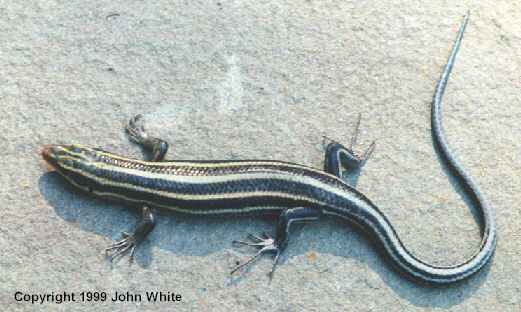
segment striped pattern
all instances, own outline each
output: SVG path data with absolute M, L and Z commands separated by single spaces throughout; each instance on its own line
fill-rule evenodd
M 111 197 L 122 201 L 153 205 L 191 214 L 221 214 L 276 213 L 287 207 L 307 207 L 320 209 L 325 213 L 346 219 L 357 224 L 372 236 L 393 265 L 402 272 L 417 280 L 433 283 L 449 283 L 467 277 L 480 267 L 474 262 L 484 263 L 484 256 L 478 256 L 464 264 L 446 268 L 436 267 L 423 263 L 411 254 L 402 244 L 388 220 L 370 200 L 337 177 L 315 169 L 295 164 L 275 161 L 220 161 L 208 162 L 178 161 L 157 163 L 131 159 L 100 150 L 72 144 L 48 147 L 45 154 L 46 160 L 74 185 L 95 195 Z
M 483 221 L 482 240 L 476 252 L 468 259 L 462 263 L 446 267 L 430 265 L 418 259 L 405 248 L 388 220 L 370 200 L 335 176 L 307 167 L 295 164 L 275 161 L 197 161 L 149 162 L 131 159 L 79 145 L 66 145 L 46 146 L 42 152 L 44 158 L 74 185 L 88 192 L 125 201 L 152 205 L 192 214 L 242 214 L 252 212 L 276 213 L 284 208 L 305 207 L 320 209 L 323 213 L 346 219 L 358 225 L 373 237 L 380 248 L 395 268 L 415 280 L 430 284 L 447 284 L 463 280 L 481 269 L 492 257 L 497 241 L 497 228 L 492 210 L 477 186 L 456 159 L 449 146 L 442 130 L 440 112 L 441 99 L 468 20 L 468 12 L 464 19 L 448 61 L 436 89 L 432 109 L 432 130 L 435 144 L 444 162 L 470 198 Z

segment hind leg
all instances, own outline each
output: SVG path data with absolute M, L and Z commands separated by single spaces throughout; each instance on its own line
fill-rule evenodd
M 322 212 L 320 209 L 304 207 L 297 207 L 295 208 L 285 209 L 280 215 L 274 239 L 265 233 L 264 233 L 262 238 L 252 234 L 248 235 L 251 241 L 234 241 L 234 243 L 258 248 L 257 253 L 253 255 L 250 259 L 234 268 L 231 272 L 231 274 L 248 265 L 263 254 L 266 253 L 271 253 L 275 254 L 272 268 L 269 274 L 270 280 L 273 276 L 278 263 L 279 257 L 281 253 L 286 247 L 289 240 L 291 223 L 315 220 L 321 216 Z
M 343 171 L 345 170 L 348 175 L 352 174 L 361 169 L 372 152 L 375 146 L 375 142 L 373 141 L 366 151 L 360 156 L 355 152 L 354 147 L 356 144 L 361 118 L 360 113 L 355 127 L 353 136 L 351 140 L 350 147 L 348 148 L 336 141 L 324 136 L 325 139 L 330 141 L 326 148 L 324 167 L 324 171 L 343 179 Z

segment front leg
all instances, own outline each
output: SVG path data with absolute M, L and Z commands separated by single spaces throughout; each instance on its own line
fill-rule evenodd
M 138 225 L 132 234 L 129 234 L 123 231 L 123 239 L 109 246 L 106 250 L 107 254 L 111 251 L 115 251 L 110 255 L 111 262 L 112 261 L 122 254 L 128 250 L 130 250 L 130 260 L 133 260 L 134 252 L 136 245 L 146 238 L 151 231 L 155 228 L 156 220 L 156 216 L 153 210 L 146 206 L 142 206 L 142 218 Z
M 130 251 L 130 260 L 132 260 L 134 254 L 135 246 L 145 239 L 151 231 L 155 228 L 156 220 L 155 212 L 150 208 L 144 205 L 142 208 L 142 218 L 135 230 L 131 234 L 123 233 L 124 237 L 123 239 L 109 246 L 106 250 L 107 255 L 112 252 L 110 256 L 111 261 L 122 255 L 127 251 Z M 164 158 L 168 149 L 168 143 L 161 139 L 150 136 L 146 130 L 143 123 L 137 125 L 141 115 L 136 115 L 127 122 L 126 131 L 130 138 L 133 141 L 140 145 L 150 153 L 149 160 L 155 162 L 162 161 Z
M 148 132 L 145 128 L 144 122 L 138 123 L 142 116 L 138 114 L 130 118 L 126 126 L 125 130 L 130 139 L 136 143 L 140 145 L 150 153 L 149 161 L 158 162 L 163 160 L 168 150 L 169 146 L 167 142 L 159 138 L 151 137 Z
M 303 207 L 296 207 L 298 208 L 285 209 L 280 216 L 277 225 L 275 238 L 273 238 L 264 233 L 262 238 L 249 234 L 249 238 L 253 241 L 233 241 L 236 243 L 259 248 L 258 252 L 248 260 L 242 264 L 234 268 L 231 272 L 231 274 L 235 273 L 238 270 L 246 266 L 263 254 L 270 252 L 275 254 L 275 257 L 272 268 L 269 274 L 270 279 L 272 278 L 276 268 L 280 254 L 286 247 L 288 243 L 290 227 L 292 222 L 302 222 L 317 219 L 322 213 L 320 209 Z

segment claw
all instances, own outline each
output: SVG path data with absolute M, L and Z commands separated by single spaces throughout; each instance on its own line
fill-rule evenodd
M 267 233 L 263 233 L 264 238 L 260 238 L 252 234 L 248 235 L 250 239 L 258 241 L 256 242 L 238 241 L 236 240 L 232 242 L 253 247 L 260 248 L 257 253 L 250 258 L 245 262 L 235 267 L 229 274 L 233 274 L 240 269 L 250 264 L 264 253 L 273 252 L 275 253 L 275 257 L 274 261 L 273 266 L 269 274 L 270 280 L 272 279 L 279 257 L 281 249 L 280 248 L 273 238 L 270 237 Z
M 259 242 L 263 240 L 264 239 L 262 239 L 258 237 L 253 234 L 249 233 L 251 234 L 248 234 L 248 237 L 252 238 L 251 239 L 259 241 Z
M 257 243 L 253 243 L 245 241 L 234 240 L 232 243 L 235 244 L 240 244 L 248 246 L 257 247 L 260 245 Z
M 358 114 L 357 122 L 354 129 L 353 134 L 350 145 L 350 150 L 355 156 L 354 147 L 356 144 L 357 139 L 360 125 L 361 121 L 361 113 Z
M 144 122 L 142 122 L 139 126 L 138 123 L 142 116 L 141 113 L 136 115 L 130 118 L 125 129 L 131 139 L 138 143 L 143 144 L 148 141 L 148 134 L 145 128 Z
M 122 240 L 116 242 L 108 247 L 107 247 L 105 251 L 107 256 L 110 256 L 110 260 L 112 262 L 117 258 L 123 255 L 126 251 L 130 249 L 130 261 L 132 261 L 134 256 L 134 252 L 136 244 L 136 241 L 133 235 L 130 235 L 126 233 L 123 233 L 124 237 Z M 108 254 L 113 251 L 115 251 L 110 255 Z
M 280 254 L 280 249 L 277 249 L 275 256 L 275 258 L 273 262 L 272 268 L 269 274 L 269 280 L 271 281 L 274 275 L 276 267 L 278 264 L 278 262 Z
M 326 144 L 327 146 L 326 142 L 333 143 L 338 143 L 338 141 L 325 135 L 322 135 L 323 141 L 322 139 L 322 144 L 325 148 Z
M 372 153 L 375 147 L 375 141 L 373 141 L 366 151 L 365 151 L 363 155 L 360 159 L 360 163 L 363 165 L 368 158 Z
M 131 248 L 130 252 L 129 253 L 129 261 L 132 262 L 134 261 L 134 253 L 136 245 L 134 244 Z
M 374 140 L 371 144 L 361 157 L 358 156 L 354 149 L 356 144 L 360 126 L 361 120 L 361 113 L 358 114 L 357 122 L 355 126 L 349 149 L 347 149 L 353 156 L 357 158 L 361 166 L 363 165 L 374 149 L 375 145 L 375 141 Z

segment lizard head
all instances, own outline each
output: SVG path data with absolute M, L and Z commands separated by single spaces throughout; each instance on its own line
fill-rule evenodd
M 88 192 L 92 192 L 97 183 L 93 183 L 93 176 L 95 180 L 96 168 L 101 168 L 103 164 L 99 150 L 85 147 L 77 144 L 65 144 L 63 145 L 45 145 L 42 150 L 41 153 L 46 162 L 74 185 Z

